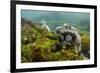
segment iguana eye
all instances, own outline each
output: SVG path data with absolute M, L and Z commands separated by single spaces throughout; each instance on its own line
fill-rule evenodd
M 72 40 L 72 36 L 71 35 L 67 35 L 66 37 L 66 41 L 71 41 Z

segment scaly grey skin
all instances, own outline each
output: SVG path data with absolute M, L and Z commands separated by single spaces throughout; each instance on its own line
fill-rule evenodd
M 62 35 L 61 39 L 63 40 L 61 42 L 62 46 L 69 45 L 70 45 L 74 44 L 75 50 L 75 52 L 81 52 L 81 39 L 80 35 L 75 27 L 74 27 L 67 25 L 63 25 L 65 26 L 60 26 L 56 28 L 56 32 L 61 35 Z M 63 35 L 66 34 L 69 33 L 70 33 L 76 36 L 75 37 L 74 39 L 76 39 L 74 41 L 72 40 L 73 36 L 68 34 L 69 35 Z

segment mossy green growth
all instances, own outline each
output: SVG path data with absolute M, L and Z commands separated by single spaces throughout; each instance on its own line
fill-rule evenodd
M 73 46 L 59 47 L 59 50 L 57 45 L 61 43 L 59 42 L 57 37 L 61 35 L 55 34 L 55 32 L 48 32 L 47 30 L 43 29 L 42 29 L 40 25 L 37 24 L 33 25 L 35 26 L 26 24 L 22 26 L 21 33 L 21 61 L 22 63 L 33 62 L 37 62 L 52 61 L 62 61 L 77 60 L 84 60 L 84 56 L 80 56 L 78 52 L 77 54 L 75 51 L 75 47 Z M 82 50 L 90 48 L 89 47 L 89 36 L 85 34 L 83 34 L 81 35 L 82 41 Z M 39 26 L 36 26 L 37 25 Z

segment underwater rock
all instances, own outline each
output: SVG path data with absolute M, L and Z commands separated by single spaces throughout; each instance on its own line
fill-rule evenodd
M 42 22 L 42 28 L 46 29 L 49 33 L 50 32 L 50 28 L 49 27 L 46 23 L 46 21 L 42 21 L 41 24 Z

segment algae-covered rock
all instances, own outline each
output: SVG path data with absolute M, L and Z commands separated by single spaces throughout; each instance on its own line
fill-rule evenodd
M 21 61 L 22 63 L 33 62 L 37 62 L 52 61 L 62 61 L 67 60 L 65 61 L 70 60 L 84 60 L 84 56 L 79 55 L 78 51 L 76 54 L 75 50 L 75 47 L 71 46 L 67 46 L 65 47 L 61 46 L 61 42 L 59 41 L 59 37 L 61 37 L 61 35 L 57 34 L 54 32 L 49 32 L 43 28 L 42 29 L 41 24 L 35 23 L 32 23 L 28 24 L 24 24 L 21 28 Z M 87 37 L 83 36 L 81 37 L 83 42 L 81 43 L 85 44 L 81 46 L 84 48 L 86 48 L 88 47 L 89 49 L 89 42 L 88 44 L 89 39 L 88 38 L 85 42 L 84 38 L 85 40 L 86 38 Z M 86 49 L 82 50 L 84 51 Z

